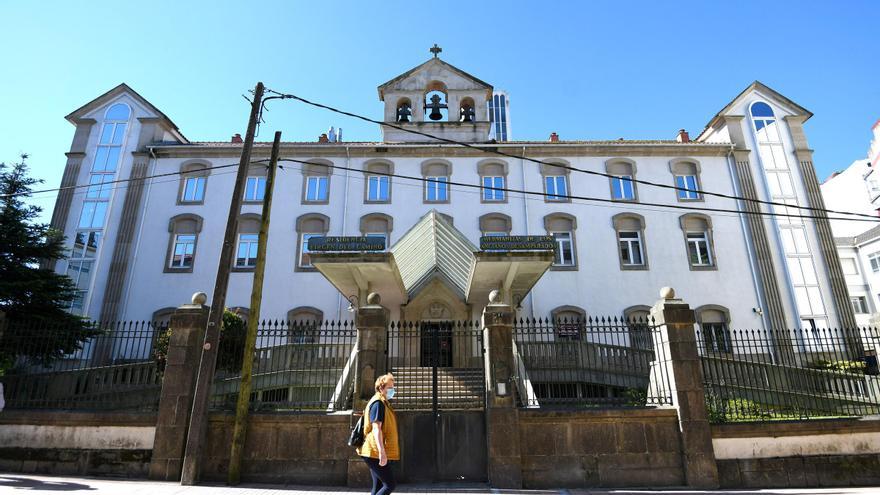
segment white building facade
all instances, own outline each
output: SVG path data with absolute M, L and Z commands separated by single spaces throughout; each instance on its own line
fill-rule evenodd
M 854 326 L 853 308 L 828 221 L 744 214 L 736 211 L 805 214 L 810 212 L 718 197 L 702 191 L 817 208 L 824 206 L 802 125 L 812 114 L 759 82 L 752 84 L 719 112 L 696 140 L 616 141 L 489 141 L 492 86 L 435 57 L 378 87 L 386 121 L 381 142 L 284 142 L 280 157 L 309 163 L 282 162 L 275 186 L 261 317 L 266 318 L 348 319 L 346 307 L 363 302 L 366 292 L 378 292 L 393 318 L 477 319 L 484 306 L 486 289 L 501 288 L 524 316 L 644 316 L 662 286 L 671 286 L 696 309 L 700 321 L 739 328 Z M 126 85 L 120 85 L 67 116 L 76 128 L 61 186 L 93 185 L 60 192 L 51 223 L 68 237 L 72 255 L 54 268 L 73 276 L 81 292 L 72 310 L 103 321 L 163 318 L 200 290 L 211 294 L 236 172 L 242 142 L 190 142 L 164 114 Z M 228 307 L 248 307 L 267 167 L 255 163 L 248 174 L 227 301 Z M 508 260 L 500 273 L 479 250 L 480 238 L 493 235 L 551 235 L 557 246 L 554 259 L 545 265 Z M 349 259 L 347 267 L 330 266 L 327 255 L 310 257 L 307 246 L 312 236 L 385 236 L 389 252 L 376 265 Z M 254 160 L 268 159 L 270 143 L 255 145 Z M 408 132 L 413 130 L 473 145 L 469 148 Z M 679 188 L 657 187 L 640 180 Z

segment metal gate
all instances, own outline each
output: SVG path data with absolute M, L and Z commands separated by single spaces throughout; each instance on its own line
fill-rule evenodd
M 388 333 L 386 353 L 388 370 L 394 373 L 397 393 L 391 402 L 399 417 L 402 448 L 401 478 L 407 481 L 448 481 L 455 480 L 484 481 L 486 477 L 486 463 L 484 349 L 481 327 L 478 322 L 422 321 L 392 323 Z

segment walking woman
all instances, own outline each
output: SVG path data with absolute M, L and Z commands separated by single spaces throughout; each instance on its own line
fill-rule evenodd
M 396 415 L 388 400 L 393 398 L 395 392 L 393 375 L 389 373 L 378 378 L 375 383 L 376 394 L 368 403 L 364 411 L 364 442 L 357 452 L 364 460 L 370 469 L 372 480 L 372 488 L 371 495 L 390 495 L 396 486 L 391 468 L 393 463 L 400 460 L 400 455 Z

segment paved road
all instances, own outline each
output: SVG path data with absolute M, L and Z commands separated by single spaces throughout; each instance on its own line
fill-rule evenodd
M 368 490 L 355 491 L 344 487 L 318 487 L 263 485 L 244 485 L 237 487 L 210 485 L 187 487 L 181 486 L 177 483 L 97 478 L 79 478 L 40 476 L 0 473 L 0 494 L 40 494 L 79 493 L 91 495 L 281 495 L 368 495 Z M 734 490 L 724 491 L 668 490 L 639 489 L 635 490 L 498 490 L 479 485 L 402 485 L 395 493 L 418 495 L 458 494 L 465 495 L 589 495 L 593 494 L 616 495 L 666 494 L 670 495 L 722 493 L 740 495 L 754 494 L 771 495 L 819 494 L 832 495 L 863 495 L 880 493 L 880 487 L 868 488 Z

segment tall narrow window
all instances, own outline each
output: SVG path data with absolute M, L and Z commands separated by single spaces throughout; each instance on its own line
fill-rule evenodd
M 306 180 L 307 186 L 306 197 L 306 201 L 313 202 L 323 202 L 327 201 L 328 195 L 328 185 L 329 181 L 327 176 L 309 176 Z
M 542 176 L 545 195 L 545 202 L 570 202 L 571 187 L 568 180 L 570 171 L 569 163 L 555 158 L 553 162 L 542 162 L 539 166 L 539 170 Z
M 192 214 L 183 214 L 173 217 L 169 222 L 169 244 L 164 271 L 168 273 L 175 272 L 191 272 L 194 267 L 198 236 L 202 226 L 202 218 Z
M 612 217 L 612 223 L 616 233 L 618 247 L 620 266 L 622 270 L 632 270 L 647 269 L 647 257 L 644 236 L 645 222 L 643 216 L 633 213 L 621 213 Z
M 615 200 L 624 201 L 636 201 L 636 189 L 634 181 L 635 173 L 635 163 L 630 160 L 617 159 L 606 162 L 606 173 L 610 175 L 611 198 Z
M 390 234 L 393 224 L 393 217 L 382 213 L 371 213 L 360 218 L 360 231 L 362 236 L 373 238 L 383 238 L 386 251 L 389 246 Z
M 245 191 L 244 201 L 251 202 L 262 202 L 264 198 L 266 185 L 266 177 L 260 176 L 252 176 L 247 177 Z
M 561 213 L 557 213 L 546 216 L 544 220 L 547 233 L 553 237 L 556 244 L 555 255 L 555 259 L 551 268 L 560 269 L 574 269 L 577 265 L 574 232 L 576 228 L 576 218 L 570 215 Z
M 329 217 L 316 213 L 311 213 L 300 216 L 296 222 L 296 227 L 298 238 L 298 248 L 295 266 L 295 271 L 314 271 L 315 269 L 312 262 L 308 245 L 309 238 L 325 236 L 329 230 Z
M 714 269 L 715 265 L 714 254 L 714 249 L 711 228 L 711 222 L 708 216 L 696 214 L 687 214 L 680 217 L 680 223 L 685 235 L 687 253 L 689 264 L 692 269 Z
M 391 200 L 391 194 L 393 167 L 392 162 L 380 161 L 369 161 L 364 166 L 365 188 L 365 203 L 389 203 Z
M 689 159 L 675 159 L 670 162 L 670 170 L 674 179 L 676 197 L 680 201 L 697 201 L 702 199 L 700 192 L 700 168 L 698 163 Z
M 717 353 L 733 353 L 731 334 L 729 330 L 729 311 L 721 306 L 711 305 L 707 305 L 696 308 L 695 312 L 698 324 L 699 323 L 702 340 L 701 344 L 706 352 Z
M 450 201 L 450 195 L 449 180 L 451 173 L 451 168 L 450 164 L 443 162 L 430 162 L 422 164 L 422 174 L 425 179 L 424 184 L 424 202 L 429 203 L 445 203 Z
M 188 163 L 181 167 L 181 181 L 178 199 L 178 204 L 200 204 L 204 202 L 207 179 L 210 172 L 209 164 L 201 163 Z
M 618 239 L 621 259 L 621 263 L 626 266 L 640 266 L 644 265 L 644 260 L 642 251 L 640 231 L 622 231 L 618 233 Z
M 236 248 L 236 257 L 234 263 L 234 269 L 241 271 L 251 271 L 256 265 L 256 261 L 258 253 L 258 240 L 260 224 L 260 215 L 254 214 L 245 214 L 240 217 Z
M 867 300 L 865 296 L 851 296 L 850 298 L 852 307 L 855 314 L 868 314 Z
M 497 162 L 490 159 L 479 163 L 477 169 L 482 183 L 481 198 L 482 202 L 506 202 L 506 193 L 504 190 L 506 186 L 507 164 L 503 162 Z
M 504 177 L 498 176 L 485 176 L 482 178 L 483 186 L 483 200 L 489 202 L 495 202 L 504 201 L 505 197 L 504 184 Z

